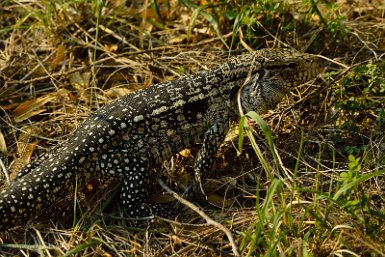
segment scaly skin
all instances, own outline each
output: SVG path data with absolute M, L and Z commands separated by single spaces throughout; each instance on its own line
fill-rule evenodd
M 216 152 L 228 131 L 230 122 L 236 120 L 238 110 L 236 100 L 237 91 L 241 88 L 241 103 L 245 112 L 252 110 L 262 113 L 276 106 L 289 91 L 299 84 L 314 78 L 322 69 L 322 62 L 318 57 L 286 49 L 263 49 L 251 54 L 243 55 L 232 58 L 216 68 L 155 85 L 122 97 L 101 108 L 87 119 L 67 140 L 21 170 L 16 181 L 0 193 L 0 231 L 19 225 L 25 225 L 28 220 L 52 205 L 60 198 L 74 190 L 75 177 L 85 175 L 98 175 L 122 177 L 123 183 L 121 196 L 127 215 L 131 217 L 147 216 L 151 211 L 143 205 L 149 190 L 148 184 L 151 177 L 151 169 L 155 168 L 181 150 L 204 140 L 196 158 L 194 169 L 196 184 L 200 184 L 201 177 L 212 167 Z M 155 205 L 152 210 L 160 215 L 168 210 Z

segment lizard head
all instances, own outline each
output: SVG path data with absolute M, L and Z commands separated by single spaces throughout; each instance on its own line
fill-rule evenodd
M 324 68 L 324 61 L 320 57 L 313 55 L 299 52 L 289 49 L 263 49 L 256 52 L 253 57 L 255 65 L 253 70 L 250 71 L 245 83 L 242 88 L 241 97 L 242 106 L 245 112 L 253 110 L 260 114 L 274 108 L 283 98 L 287 94 L 297 86 L 315 78 Z

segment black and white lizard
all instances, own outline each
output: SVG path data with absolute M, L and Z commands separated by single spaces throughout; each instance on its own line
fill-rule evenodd
M 299 84 L 315 78 L 323 67 L 321 59 L 316 56 L 287 49 L 263 49 L 252 53 L 231 58 L 226 63 L 215 68 L 155 85 L 122 97 L 101 108 L 92 115 L 64 142 L 55 147 L 38 159 L 25 166 L 19 173 L 17 179 L 0 193 L 0 231 L 19 225 L 25 225 L 28 220 L 38 214 L 74 189 L 76 177 L 80 175 L 101 174 L 105 176 L 121 177 L 123 181 L 121 196 L 126 213 L 132 218 L 150 215 L 149 205 L 144 205 L 149 190 L 148 185 L 151 178 L 151 171 L 180 151 L 198 142 L 203 142 L 195 160 L 194 173 L 197 181 L 212 167 L 216 152 L 228 131 L 230 122 L 237 119 L 238 110 L 236 97 L 239 89 L 242 108 L 245 112 L 253 110 L 260 114 L 276 106 L 289 91 Z M 152 206 L 154 213 L 158 212 L 158 206 Z

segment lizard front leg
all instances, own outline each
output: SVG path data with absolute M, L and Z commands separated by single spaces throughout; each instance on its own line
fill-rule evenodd
M 214 163 L 217 151 L 220 145 L 222 144 L 229 129 L 229 122 L 227 118 L 223 119 L 218 119 L 205 133 L 203 143 L 201 147 L 198 152 L 194 165 L 194 178 L 192 184 L 192 188 L 194 196 L 198 201 L 206 201 L 206 196 L 203 187 L 202 182 L 207 174 L 207 172 L 211 170 Z

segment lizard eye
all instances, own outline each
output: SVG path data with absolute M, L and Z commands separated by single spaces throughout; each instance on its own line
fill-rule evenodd
M 292 62 L 291 61 L 288 65 L 288 69 L 289 68 L 293 69 L 296 68 L 297 64 L 298 63 Z

